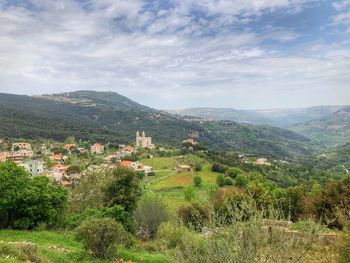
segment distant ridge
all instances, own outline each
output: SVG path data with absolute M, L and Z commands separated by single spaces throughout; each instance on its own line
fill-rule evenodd
M 78 139 L 94 142 L 133 143 L 136 130 L 146 130 L 156 144 L 179 146 L 184 139 L 192 137 L 213 150 L 223 151 L 232 150 L 262 156 L 269 156 L 275 158 L 290 158 L 311 153 L 310 142 L 306 137 L 293 132 L 270 126 L 258 126 L 247 124 L 240 124 L 230 121 L 203 121 L 193 118 L 188 118 L 153 109 L 139 104 L 117 93 L 111 92 L 79 91 L 35 97 L 6 94 L 0 94 L 0 137 L 6 137 L 30 139 L 45 138 L 63 141 L 69 136 L 74 136 Z

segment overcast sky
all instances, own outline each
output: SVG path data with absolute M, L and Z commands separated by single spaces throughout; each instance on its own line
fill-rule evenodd
M 145 105 L 160 109 L 206 106 L 243 108 L 275 108 L 300 107 L 324 104 L 350 104 L 350 0 L 331 1 L 297 0 L 82 0 L 0 0 L 0 92 L 20 94 L 34 94 L 53 93 L 87 89 L 102 91 L 115 91 Z

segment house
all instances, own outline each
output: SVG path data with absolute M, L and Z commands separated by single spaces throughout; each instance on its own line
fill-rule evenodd
M 51 167 L 50 166 L 50 170 L 56 173 L 62 173 L 60 174 L 64 175 L 66 174 L 66 170 L 71 166 L 69 165 L 67 165 L 57 164 L 55 165 Z
M 87 153 L 88 151 L 89 150 L 82 147 L 80 147 L 76 149 L 81 153 Z
M 143 165 L 144 166 L 139 167 L 138 171 L 141 171 L 145 173 L 145 175 L 147 175 L 153 172 L 153 168 L 151 166 L 147 166 Z
M 70 151 L 72 147 L 73 148 L 76 148 L 76 144 L 66 144 L 65 143 L 64 148 Z
M 21 163 L 20 166 L 21 166 L 32 175 L 35 176 L 43 173 L 45 165 L 44 161 L 40 160 L 28 160 L 28 161 Z
M 50 159 L 56 162 L 61 163 L 65 161 L 65 159 L 66 161 L 68 157 L 64 155 L 60 154 L 58 154 L 50 156 Z
M 145 133 L 143 130 L 141 137 L 138 130 L 136 133 L 136 147 L 143 148 L 144 148 L 154 149 L 156 145 L 152 144 L 152 138 L 150 137 L 146 137 Z
M 270 164 L 266 158 L 260 158 L 258 159 L 253 163 L 257 165 L 262 165 L 271 166 L 271 162 Z
M 96 143 L 92 145 L 90 149 L 91 151 L 91 153 L 96 154 L 103 154 L 104 152 L 104 145 L 98 144 L 100 143 Z
M 177 167 L 177 171 L 180 172 L 192 172 L 193 170 L 193 168 L 189 165 L 185 165 L 181 164 L 183 165 L 178 165 Z
M 123 161 L 122 161 L 118 164 L 121 166 L 129 168 L 132 168 L 132 163 L 134 162 L 126 160 L 125 160 Z
M 12 146 L 11 151 L 27 150 L 32 150 L 31 144 L 26 142 L 21 142 L 17 143 L 13 143 Z

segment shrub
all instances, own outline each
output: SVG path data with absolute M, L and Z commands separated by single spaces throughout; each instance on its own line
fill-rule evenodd
M 186 226 L 192 228 L 197 231 L 201 230 L 204 226 L 205 222 L 209 217 L 209 213 L 207 208 L 195 202 L 189 205 L 180 207 L 178 210 L 178 215 Z
M 235 182 L 235 186 L 241 187 L 245 187 L 249 182 L 249 180 L 246 176 L 242 174 L 238 174 L 236 177 Z
M 221 173 L 225 173 L 228 169 L 229 168 L 225 165 L 218 163 L 214 163 L 212 166 L 212 171 Z
M 225 180 L 225 185 L 232 186 L 234 185 L 234 181 L 229 177 L 226 177 Z
M 0 241 L 0 258 L 15 259 L 21 262 L 32 262 L 39 263 L 46 262 L 46 261 L 42 259 L 40 254 L 38 253 L 38 249 L 36 245 L 32 243 L 26 242 L 8 242 Z
M 195 195 L 193 187 L 189 186 L 185 188 L 184 189 L 184 197 L 186 201 L 191 202 L 195 197 Z
M 223 174 L 219 174 L 216 179 L 216 182 L 219 187 L 221 187 L 225 185 L 225 176 Z
M 193 177 L 193 181 L 195 186 L 198 187 L 202 184 L 202 180 L 201 176 L 197 175 Z
M 105 217 L 110 217 L 114 219 L 118 222 L 122 224 L 126 230 L 131 232 L 133 229 L 133 221 L 132 216 L 129 212 L 125 211 L 125 208 L 119 205 L 115 205 L 115 206 L 107 208 L 104 208 L 102 211 L 102 216 Z
M 195 171 L 199 172 L 200 171 L 202 170 L 202 165 L 198 163 L 195 165 Z
M 157 240 L 158 240 L 163 244 L 161 245 L 165 245 L 165 249 L 171 249 L 180 246 L 182 242 L 184 236 L 189 233 L 188 229 L 184 226 L 181 224 L 177 222 L 163 222 L 159 227 L 157 233 Z
M 327 229 L 326 225 L 321 224 L 317 223 L 310 219 L 306 219 L 308 220 L 302 220 L 295 223 L 291 226 L 292 229 L 297 230 L 298 230 L 304 233 L 314 234 L 319 234 L 327 230 Z
M 155 237 L 158 228 L 161 223 L 167 221 L 169 217 L 168 209 L 164 203 L 158 198 L 153 196 L 146 196 L 140 201 L 137 207 L 134 212 L 134 217 L 136 228 L 137 233 L 140 238 L 144 240 L 147 240 Z
M 213 205 L 214 211 L 219 221 L 224 224 L 230 224 L 235 221 L 240 220 L 247 219 L 251 213 L 250 205 L 251 201 L 248 195 L 244 191 L 239 188 L 235 187 L 230 187 L 226 188 L 222 188 L 217 191 L 214 196 L 212 201 Z
M 234 168 L 229 168 L 226 173 L 227 175 L 228 176 L 232 178 L 233 179 L 235 179 L 237 175 L 242 174 L 243 174 L 243 171 L 241 169 L 233 167 Z
M 82 241 L 84 245 L 86 252 L 91 251 L 94 257 L 103 259 L 110 258 L 114 257 L 117 251 L 117 245 L 122 244 L 125 239 L 127 239 L 127 234 L 122 225 L 111 218 L 102 218 L 100 219 L 93 219 L 86 221 L 80 226 L 76 230 L 76 236 L 77 240 Z
M 136 171 L 135 173 L 136 177 L 140 179 L 141 180 L 144 178 L 145 174 L 143 171 Z

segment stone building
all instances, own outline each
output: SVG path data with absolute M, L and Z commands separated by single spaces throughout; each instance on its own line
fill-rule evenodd
M 138 130 L 136 133 L 136 147 L 145 148 L 154 149 L 155 147 L 154 143 L 153 145 L 152 142 L 152 138 L 150 137 L 146 137 L 145 133 L 143 130 L 141 137 Z

